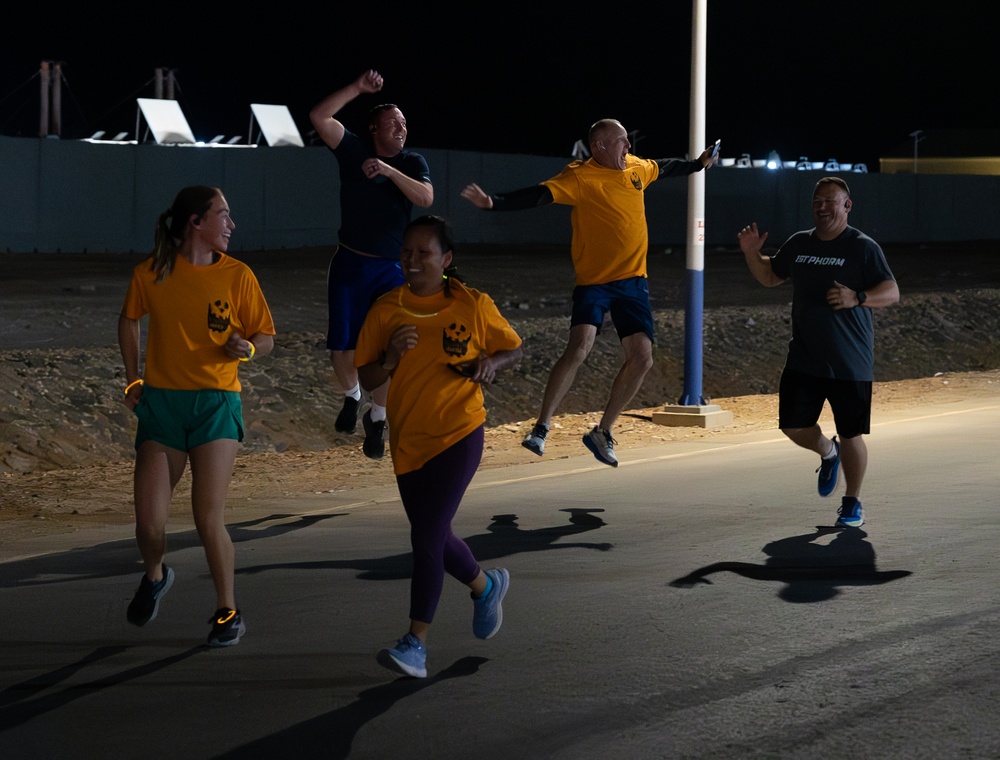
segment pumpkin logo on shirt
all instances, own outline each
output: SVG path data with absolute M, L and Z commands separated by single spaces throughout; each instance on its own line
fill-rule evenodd
M 228 302 L 220 299 L 209 304 L 208 309 L 208 327 L 211 331 L 220 332 L 224 332 L 228 330 L 230 325 L 230 306 Z
M 442 340 L 444 352 L 450 356 L 461 357 L 466 355 L 468 350 L 468 345 L 471 339 L 471 334 L 465 325 L 458 323 L 452 323 L 443 330 Z
M 637 172 L 633 171 L 630 176 L 630 180 L 635 189 L 642 191 L 643 189 L 642 183 L 640 178 Z

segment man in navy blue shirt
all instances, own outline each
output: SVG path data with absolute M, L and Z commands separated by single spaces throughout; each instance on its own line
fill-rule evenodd
M 347 130 L 334 115 L 360 95 L 381 91 L 384 79 L 376 70 L 368 70 L 351 83 L 320 101 L 309 114 L 317 133 L 337 158 L 341 185 L 341 222 L 339 242 L 328 271 L 329 326 L 327 340 L 334 372 L 345 393 L 344 405 L 334 425 L 338 432 L 354 432 L 361 400 L 361 390 L 354 362 L 354 351 L 360 329 L 370 305 L 381 295 L 404 283 L 400 262 L 402 239 L 414 205 L 424 209 L 432 205 L 434 195 L 427 163 L 422 155 L 406 150 L 407 122 L 396 104 L 380 104 L 370 111 L 367 129 L 370 142 Z M 383 457 L 387 383 L 372 392 L 372 407 L 362 417 L 365 431 L 364 454 L 375 459 Z
M 870 431 L 874 352 L 874 333 L 871 309 L 891 306 L 899 300 L 899 289 L 878 243 L 847 224 L 852 202 L 847 182 L 835 177 L 824 177 L 814 186 L 812 212 L 815 228 L 793 234 L 773 257 L 760 253 L 768 234 L 759 232 L 755 222 L 738 232 L 739 243 L 753 276 L 764 286 L 775 287 L 791 277 L 793 283 L 792 336 L 779 387 L 779 427 L 793 442 L 820 455 L 818 489 L 820 496 L 829 496 L 836 488 L 842 461 L 847 488 L 836 520 L 837 527 L 860 527 L 864 521 L 859 491 L 867 468 L 867 448 L 862 436 Z M 831 404 L 837 435 L 827 439 L 817 421 L 826 400 Z

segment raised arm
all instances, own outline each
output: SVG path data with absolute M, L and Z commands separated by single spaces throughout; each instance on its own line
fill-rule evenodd
M 359 76 L 355 81 L 336 91 L 319 102 L 310 112 L 310 120 L 319 135 L 326 145 L 333 149 L 337 148 L 343 138 L 345 130 L 343 124 L 334 117 L 342 108 L 363 93 L 373 93 L 382 89 L 383 77 L 376 70 L 369 70 Z
M 756 222 L 752 223 L 738 233 L 739 244 L 752 275 L 763 285 L 767 287 L 775 287 L 785 280 L 774 274 L 769 257 L 761 253 L 762 247 L 768 236 L 768 233 L 759 234 Z

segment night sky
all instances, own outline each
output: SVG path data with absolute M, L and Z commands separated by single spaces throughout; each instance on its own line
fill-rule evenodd
M 5 45 L 0 50 L 0 135 L 34 137 L 38 130 L 38 68 L 42 59 L 63 62 L 63 139 L 85 137 L 98 130 L 135 133 L 137 97 L 152 97 L 155 67 L 175 69 L 179 102 L 197 138 L 247 134 L 251 102 L 287 105 L 308 143 L 310 106 L 369 67 L 378 69 L 387 81 L 383 93 L 358 100 L 340 114 L 347 126 L 361 130 L 368 108 L 383 100 L 398 103 L 409 121 L 411 147 L 565 156 L 594 120 L 612 116 L 641 136 L 633 152 L 652 158 L 681 155 L 687 150 L 691 56 L 691 1 L 651 4 L 601 2 L 595 11 L 579 3 L 464 3 L 459 10 L 442 10 L 446 3 L 368 3 L 371 13 L 305 9 L 301 3 L 252 13 L 247 6 L 202 6 L 183 12 L 167 6 L 145 6 L 143 19 L 105 11 L 56 11 L 49 5 L 17 10 L 21 20 L 6 23 Z M 998 3 L 974 2 L 928 5 L 909 2 L 728 2 L 709 0 L 706 142 L 722 137 L 724 156 L 765 157 L 772 148 L 784 158 L 836 159 L 877 167 L 879 156 L 907 149 L 913 130 L 1000 129 L 996 96 Z

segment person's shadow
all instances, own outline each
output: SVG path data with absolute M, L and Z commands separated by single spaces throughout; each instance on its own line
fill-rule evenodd
M 604 509 L 567 508 L 559 511 L 570 513 L 569 523 L 537 529 L 522 529 L 517 523 L 517 514 L 501 514 L 493 516 L 485 532 L 464 538 L 474 557 L 481 563 L 518 553 L 579 548 L 600 551 L 609 551 L 613 544 L 574 541 L 556 543 L 561 539 L 598 529 L 607 524 L 595 514 Z M 359 571 L 356 578 L 367 580 L 398 580 L 411 578 L 412 572 L 412 553 L 408 552 L 382 557 L 372 557 L 341 560 L 324 560 L 301 562 L 281 562 L 244 567 L 236 570 L 236 574 L 253 574 L 275 570 L 322 569 L 353 569 Z
M 711 584 L 710 575 L 727 571 L 755 580 L 779 582 L 785 584 L 777 595 L 787 602 L 802 603 L 823 601 L 838 596 L 841 587 L 878 585 L 909 576 L 912 572 L 903 570 L 881 571 L 876 569 L 875 552 L 865 531 L 858 529 L 846 529 L 818 526 L 814 533 L 788 537 L 766 544 L 762 550 L 770 558 L 762 565 L 734 561 L 713 563 L 674 580 L 669 585 L 678 588 L 691 588 L 699 584 Z M 815 543 L 816 539 L 836 532 L 836 537 L 827 544 Z

